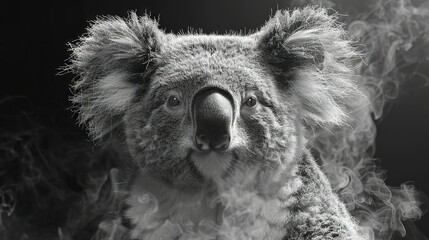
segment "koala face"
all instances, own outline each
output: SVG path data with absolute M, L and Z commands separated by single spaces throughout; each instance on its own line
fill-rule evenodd
M 189 187 L 202 184 L 205 180 L 226 177 L 234 172 L 235 168 L 245 165 L 273 166 L 285 161 L 286 156 L 293 156 L 296 148 L 297 133 L 292 101 L 276 87 L 275 78 L 268 68 L 259 61 L 263 57 L 255 39 L 231 36 L 187 36 L 174 39 L 155 57 L 156 61 L 147 92 L 138 97 L 133 106 L 125 115 L 128 145 L 136 160 L 154 176 L 170 184 Z M 275 150 L 282 148 L 281 153 Z
M 72 50 L 70 69 L 80 76 L 74 85 L 75 93 L 73 98 L 81 123 L 86 124 L 92 137 L 97 140 L 117 128 L 125 132 L 127 145 L 135 161 L 153 177 L 175 187 L 191 189 L 197 188 L 206 182 L 226 178 L 242 167 L 273 168 L 284 166 L 298 158 L 305 143 L 303 137 L 308 129 L 343 123 L 347 116 L 345 98 L 356 92 L 355 84 L 350 80 L 349 58 L 354 55 L 353 49 L 332 16 L 322 9 L 308 7 L 294 12 L 279 11 L 258 31 L 249 35 L 217 35 L 189 34 L 181 35 L 167 34 L 160 30 L 156 22 L 145 16 L 139 18 L 135 13 L 131 13 L 128 19 L 114 17 L 99 19 L 89 28 L 88 32 Z

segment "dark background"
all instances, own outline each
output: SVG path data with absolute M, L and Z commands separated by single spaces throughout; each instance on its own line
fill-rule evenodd
M 71 111 L 67 109 L 70 105 L 68 101 L 70 94 L 69 85 L 73 75 L 57 75 L 59 67 L 63 66 L 69 54 L 66 43 L 73 41 L 84 33 L 89 21 L 94 19 L 97 15 L 117 15 L 125 17 L 128 10 L 136 10 L 139 15 L 149 11 L 154 18 L 160 17 L 160 27 L 168 31 L 177 32 L 188 28 L 203 29 L 205 33 L 216 32 L 223 33 L 227 30 L 254 29 L 262 25 L 277 8 L 288 8 L 290 2 L 269 0 L 261 1 L 250 1 L 246 0 L 230 1 L 226 0 L 208 1 L 189 0 L 175 1 L 108 1 L 96 1 L 10 1 L 1 3 L 0 53 L 2 70 L 0 85 L 0 100 L 13 96 L 25 96 L 29 100 L 24 103 L 18 101 L 12 105 L 1 106 L 4 112 L 24 108 L 29 104 L 33 105 L 34 115 L 43 115 L 43 118 L 55 118 L 58 124 L 84 134 L 84 131 L 75 126 Z M 380 159 L 381 167 L 387 171 L 387 184 L 393 186 L 398 186 L 402 183 L 410 181 L 422 192 L 429 194 L 429 87 L 419 87 L 403 90 L 398 99 L 390 104 L 390 109 L 381 120 L 377 121 L 376 157 Z M 424 216 L 416 225 L 429 236 L 429 216 Z M 421 67 L 421 71 L 428 77 L 427 62 Z

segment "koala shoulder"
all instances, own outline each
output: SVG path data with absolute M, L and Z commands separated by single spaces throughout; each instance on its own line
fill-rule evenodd
M 295 193 L 296 201 L 291 208 L 294 218 L 290 227 L 289 236 L 293 239 L 301 239 L 300 233 L 306 233 L 306 239 L 367 239 L 366 233 L 363 233 L 354 220 L 350 215 L 344 205 L 333 191 L 327 178 L 308 151 L 304 155 L 299 164 L 298 171 L 298 175 L 302 182 L 300 189 Z M 294 234 L 298 234 L 296 237 Z

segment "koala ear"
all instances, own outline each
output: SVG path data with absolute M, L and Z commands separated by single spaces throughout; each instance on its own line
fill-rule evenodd
M 79 122 L 86 125 L 93 139 L 99 139 L 120 125 L 124 112 L 130 105 L 132 100 L 143 83 L 151 64 L 154 53 L 158 52 L 166 35 L 158 28 L 158 24 L 147 16 L 139 17 L 132 11 L 127 19 L 116 17 L 106 17 L 100 18 L 93 22 L 87 30 L 87 34 L 80 38 L 77 44 L 71 46 L 71 63 L 65 69 L 78 75 L 72 86 L 75 94 L 71 99 L 78 114 Z
M 257 40 L 265 62 L 270 66 L 279 82 L 279 86 L 284 86 L 299 98 L 297 102 L 301 117 L 305 123 L 311 126 L 318 125 L 323 127 L 333 124 L 343 124 L 347 118 L 347 97 L 357 93 L 356 87 L 351 78 L 350 58 L 356 58 L 357 54 L 347 38 L 345 32 L 337 22 L 335 16 L 328 15 L 324 8 L 307 7 L 302 9 L 297 9 L 291 12 L 279 11 L 272 17 L 260 31 L 253 35 Z

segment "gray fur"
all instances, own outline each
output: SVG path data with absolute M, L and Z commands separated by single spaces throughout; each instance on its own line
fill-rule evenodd
M 301 118 L 309 125 L 341 124 L 346 121 L 347 115 L 344 99 L 358 93 L 351 79 L 350 60 L 359 56 L 350 44 L 346 34 L 336 20 L 336 16 L 328 16 L 325 10 L 307 7 L 303 10 L 296 10 L 290 13 L 286 11 L 278 11 L 256 35 L 260 39 L 262 47 L 268 53 L 266 57 L 268 62 L 279 68 L 280 81 L 290 81 L 296 77 L 291 86 L 295 94 L 301 99 L 297 102 L 302 111 Z
M 115 128 L 120 122 L 123 115 L 138 87 L 138 83 L 133 83 L 132 80 L 141 76 L 144 72 L 153 52 L 157 51 L 163 35 L 158 28 L 158 24 L 146 16 L 138 18 L 135 13 L 131 13 L 128 19 L 123 19 L 116 17 L 110 17 L 100 18 L 93 22 L 86 35 L 82 36 L 77 44 L 72 46 L 71 64 L 67 68 L 80 77 L 74 84 L 73 88 L 76 92 L 72 99 L 79 113 L 79 122 L 87 125 L 91 136 L 95 139 L 100 138 Z M 114 91 L 127 91 L 131 94 L 121 94 L 115 96 Z M 119 102 L 123 104 L 114 104 Z M 109 87 L 111 90 L 106 91 Z
M 128 148 L 136 163 L 160 187 L 146 186 L 162 193 L 155 194 L 159 204 L 172 208 L 178 204 L 174 199 L 180 202 L 191 193 L 199 192 L 215 182 L 217 197 L 225 207 L 224 219 L 215 235 L 222 239 L 314 239 L 365 239 L 358 235 L 358 228 L 333 192 L 327 180 L 307 150 L 306 132 L 310 128 L 346 124 L 348 108 L 346 98 L 359 94 L 351 78 L 350 60 L 357 55 L 335 17 L 328 15 L 324 9 L 308 7 L 291 12 L 279 11 L 256 33 L 249 35 L 166 34 L 158 28 L 157 23 L 146 16 L 139 18 L 132 12 L 128 19 L 105 18 L 95 21 L 74 48 L 70 69 L 80 76 L 74 85 L 76 92 L 72 100 L 78 108 L 80 122 L 87 125 L 94 140 L 102 137 L 118 126 L 125 132 Z M 189 112 L 192 97 L 200 88 L 208 86 L 216 86 L 230 93 L 234 99 L 235 119 L 231 147 L 226 154 L 228 169 L 219 181 L 207 179 L 199 166 L 188 159 L 193 150 L 191 118 Z M 149 211 L 139 204 L 139 196 L 145 194 L 137 177 L 123 203 L 131 206 L 123 214 L 133 228 L 128 231 L 131 237 L 142 239 L 157 239 L 163 234 L 166 239 L 174 239 L 176 233 L 188 239 L 202 239 L 184 231 L 185 223 L 172 221 L 185 218 L 187 213 L 166 214 Z M 179 97 L 183 103 L 179 109 L 169 109 L 164 102 L 171 94 Z M 257 97 L 259 103 L 253 108 L 244 108 L 243 101 L 250 95 Z M 243 212 L 252 217 L 247 221 L 236 221 L 243 218 Z M 265 204 L 272 205 L 279 209 L 266 209 Z M 233 195 L 239 189 L 242 196 Z

